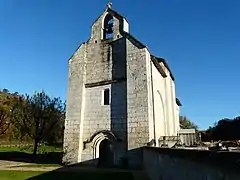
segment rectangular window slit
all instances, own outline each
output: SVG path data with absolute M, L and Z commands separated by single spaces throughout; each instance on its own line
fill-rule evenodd
M 109 89 L 105 89 L 104 92 L 104 98 L 103 96 L 104 100 L 104 105 L 109 105 L 110 104 L 109 100 L 110 102 L 110 90 Z

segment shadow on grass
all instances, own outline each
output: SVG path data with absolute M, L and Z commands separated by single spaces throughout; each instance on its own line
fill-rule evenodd
M 136 176 L 135 172 L 137 171 L 138 173 L 142 170 L 138 165 L 142 160 L 142 148 L 136 148 L 138 149 L 131 150 L 128 152 L 131 157 L 134 157 L 140 161 L 134 160 L 137 164 L 136 164 L 129 162 L 127 164 L 123 164 L 113 167 L 113 165 L 111 164 L 104 164 L 104 168 L 103 166 L 97 166 L 100 164 L 98 163 L 99 159 L 98 158 L 83 162 L 70 165 L 64 166 L 55 170 L 37 175 L 33 177 L 28 178 L 28 180 L 45 180 L 57 178 L 61 180 L 65 179 L 69 179 L 94 180 L 127 180 L 134 180 L 135 175 Z M 144 176 L 140 178 L 144 179 L 146 177 Z
M 0 160 L 12 161 L 19 162 L 33 163 L 42 164 L 61 164 L 62 154 L 62 152 L 52 152 L 43 154 L 39 154 L 35 155 L 24 152 L 14 151 L 8 151 L 4 152 L 0 152 Z
M 74 179 L 89 180 L 113 180 L 111 179 L 118 180 L 134 180 L 134 177 L 132 173 L 126 170 L 114 168 L 107 168 L 92 166 L 92 164 L 94 164 L 93 160 L 89 160 L 91 161 L 86 161 L 83 163 L 65 166 L 49 172 L 43 173 L 39 175 L 32 177 L 28 178 L 28 180 L 45 180 L 57 178 L 61 180 L 70 179 L 76 180 Z

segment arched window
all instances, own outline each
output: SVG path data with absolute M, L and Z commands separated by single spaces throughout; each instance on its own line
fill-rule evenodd
M 109 13 L 105 18 L 104 20 L 103 35 L 103 39 L 108 39 L 113 38 L 113 15 L 112 17 Z

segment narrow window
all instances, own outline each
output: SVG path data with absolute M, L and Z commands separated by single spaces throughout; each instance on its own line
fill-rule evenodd
M 109 105 L 110 104 L 109 100 L 110 102 L 110 90 L 109 89 L 105 89 L 103 95 L 103 102 L 104 100 L 103 104 L 105 105 Z

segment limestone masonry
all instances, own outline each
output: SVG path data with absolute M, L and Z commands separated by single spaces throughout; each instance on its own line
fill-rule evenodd
M 103 13 L 92 25 L 91 36 L 87 42 L 81 44 L 69 60 L 68 88 L 67 95 L 67 106 L 64 136 L 64 154 L 63 161 L 66 163 L 75 163 L 79 162 L 92 163 L 100 165 L 108 164 L 115 165 L 120 164 L 122 159 L 130 156 L 128 152 L 137 148 L 148 145 L 160 147 L 168 139 L 173 139 L 178 136 L 179 127 L 179 109 L 180 103 L 176 96 L 174 78 L 172 73 L 165 60 L 152 55 L 147 47 L 132 36 L 129 32 L 129 24 L 125 18 L 113 10 L 109 6 Z

